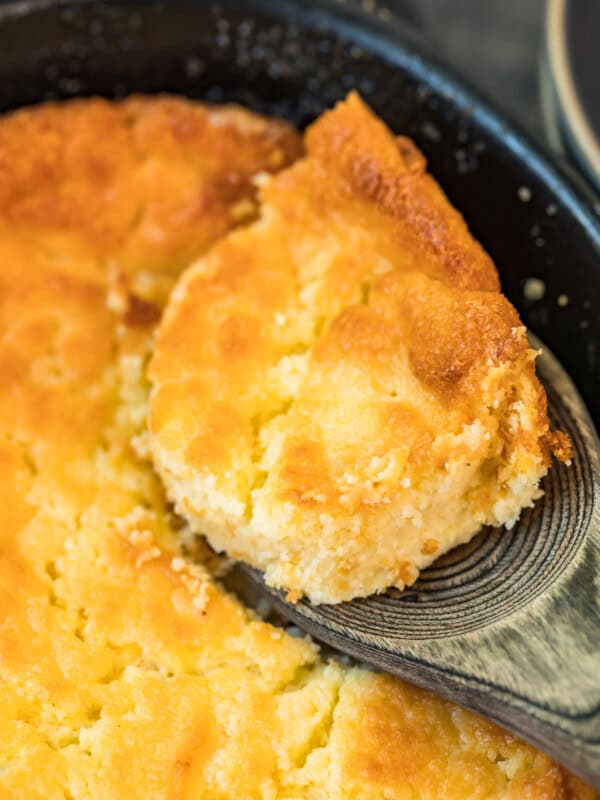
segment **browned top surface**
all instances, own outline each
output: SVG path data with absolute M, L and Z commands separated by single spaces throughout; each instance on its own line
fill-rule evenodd
M 91 101 L 27 110 L 0 120 L 2 208 L 0 232 L 0 795 L 8 800 L 83 798 L 177 800 L 184 798 L 278 797 L 311 800 L 323 797 L 380 800 L 384 789 L 391 798 L 487 797 L 552 798 L 594 797 L 546 758 L 470 714 L 451 709 L 439 699 L 362 671 L 320 666 L 314 647 L 257 621 L 211 579 L 206 569 L 174 558 L 176 535 L 151 468 L 130 449 L 130 438 L 143 424 L 145 393 L 143 370 L 150 327 L 131 310 L 137 305 L 130 284 L 155 296 L 144 272 L 149 269 L 168 286 L 180 253 L 198 252 L 229 223 L 222 199 L 208 204 L 196 225 L 172 223 L 168 208 L 194 207 L 191 197 L 218 197 L 237 163 L 242 186 L 251 171 L 268 169 L 272 155 L 264 140 L 298 145 L 288 129 L 237 112 L 209 110 L 179 101 L 137 99 L 120 104 Z M 206 180 L 202 158 L 195 168 L 177 143 L 187 131 L 202 129 L 204 153 L 221 152 L 230 142 L 229 159 Z M 130 226 L 133 208 L 141 201 L 162 233 L 153 241 L 154 224 Z M 145 143 L 145 161 L 123 143 L 133 138 L 132 116 Z M 514 789 L 498 765 L 516 753 Z M 460 724 L 435 745 L 449 714 L 460 714 Z M 50 140 L 59 159 L 49 158 L 42 145 Z M 147 170 L 157 181 L 139 177 Z
M 300 153 L 300 141 L 285 124 L 272 122 L 234 107 L 213 108 L 170 97 L 155 99 L 133 97 L 117 104 L 98 99 L 46 105 L 32 112 L 26 109 L 6 117 L 0 127 L 0 214 L 12 226 L 33 228 L 37 235 L 57 230 L 80 234 L 96 253 L 121 259 L 132 269 L 176 271 L 239 220 L 252 216 L 252 178 L 257 172 L 278 169 Z

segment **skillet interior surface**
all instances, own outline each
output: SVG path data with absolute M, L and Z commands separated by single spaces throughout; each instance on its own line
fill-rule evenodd
M 233 100 L 304 125 L 354 87 L 394 130 L 411 135 L 428 158 L 430 168 L 496 262 L 505 291 L 527 324 L 555 353 L 577 384 L 598 426 L 600 414 L 600 206 L 586 190 L 564 180 L 559 167 L 536 153 L 536 148 L 499 119 L 489 107 L 432 61 L 406 27 L 378 11 L 369 15 L 347 4 L 324 0 L 308 7 L 299 0 L 253 0 L 249 2 L 107 2 L 24 2 L 0 4 L 0 110 L 45 100 L 93 94 L 119 97 L 132 92 L 170 91 L 217 102 Z M 526 296 L 529 278 L 543 280 L 544 295 Z

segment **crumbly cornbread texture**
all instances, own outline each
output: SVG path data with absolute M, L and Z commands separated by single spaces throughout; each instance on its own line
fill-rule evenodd
M 264 570 L 267 582 L 319 602 L 335 602 L 413 583 L 421 569 L 443 552 L 473 536 L 484 524 L 510 524 L 539 496 L 538 482 L 548 469 L 551 447 L 567 458 L 568 443 L 562 435 L 549 433 L 545 394 L 534 373 L 534 356 L 516 311 L 500 293 L 495 268 L 425 168 L 424 158 L 408 140 L 395 138 L 354 94 L 308 129 L 305 158 L 263 185 L 260 220 L 228 236 L 185 273 L 174 291 L 160 329 L 150 373 L 154 384 L 150 421 L 155 462 L 177 508 L 215 547 Z
M 546 757 L 481 718 L 396 680 L 321 660 L 314 645 L 258 620 L 214 582 L 211 558 L 198 550 L 193 561 L 178 548 L 180 523 L 168 512 L 160 485 L 144 457 L 145 369 L 153 322 L 160 313 L 152 297 L 165 293 L 182 255 L 204 247 L 236 218 L 238 197 L 251 200 L 250 174 L 281 165 L 299 148 L 289 128 L 236 110 L 216 110 L 172 99 L 134 100 L 114 104 L 93 100 L 21 111 L 0 120 L 0 765 L 1 800 L 382 800 L 493 798 L 561 800 L 594 798 L 594 793 Z M 238 187 L 227 202 L 223 187 Z

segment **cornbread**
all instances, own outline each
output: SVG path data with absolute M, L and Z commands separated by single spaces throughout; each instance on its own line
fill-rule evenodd
M 0 621 L 0 797 L 4 800 L 335 800 L 542 799 L 595 798 L 594 792 L 542 754 L 475 715 L 393 679 L 320 659 L 316 645 L 264 623 L 220 587 L 213 575 L 213 558 L 171 513 L 145 454 L 146 361 L 158 305 L 188 253 L 200 254 L 228 226 L 249 219 L 235 210 L 240 199 L 253 203 L 251 175 L 283 166 L 298 150 L 298 140 L 286 126 L 238 110 L 214 109 L 166 97 L 113 103 L 91 100 L 24 110 L 0 119 Z
M 268 583 L 287 589 L 290 600 L 305 595 L 317 603 L 333 603 L 413 583 L 419 571 L 442 553 L 472 537 L 483 525 L 510 525 L 539 495 L 538 483 L 549 467 L 551 451 L 567 459 L 570 445 L 562 434 L 549 432 L 545 393 L 535 375 L 533 352 L 516 311 L 500 293 L 496 269 L 425 168 L 424 158 L 407 138 L 396 139 L 354 93 L 310 127 L 305 139 L 306 157 L 262 185 L 260 218 L 252 225 L 227 236 L 183 274 L 172 295 L 160 328 L 151 368 L 150 426 L 154 461 L 177 510 L 218 549 L 262 569 Z

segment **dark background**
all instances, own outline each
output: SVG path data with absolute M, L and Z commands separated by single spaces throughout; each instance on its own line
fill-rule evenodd
M 503 111 L 539 138 L 544 139 L 538 81 L 542 45 L 545 4 L 544 0 L 383 0 L 376 4 L 377 9 L 387 8 L 417 28 L 424 40 L 433 45 L 436 53 Z M 373 5 L 367 1 L 362 3 L 363 7 Z

